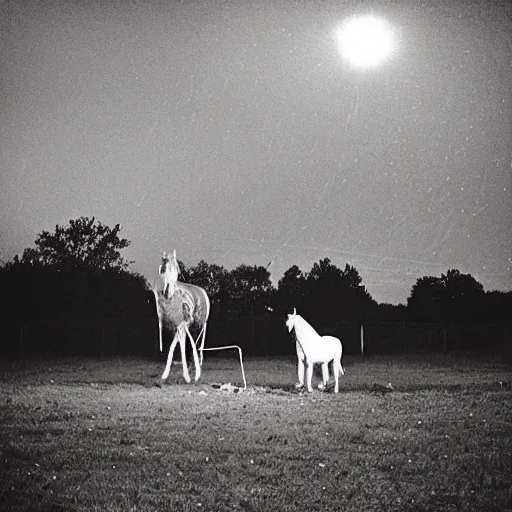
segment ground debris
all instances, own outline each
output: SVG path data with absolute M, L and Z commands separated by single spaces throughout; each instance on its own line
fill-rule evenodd
M 211 386 L 212 388 L 221 390 L 222 391 L 226 391 L 236 393 L 238 393 L 244 389 L 237 386 L 235 386 L 230 383 L 212 383 Z
M 375 393 L 379 393 L 383 395 L 387 394 L 391 392 L 396 391 L 390 382 L 386 385 L 385 385 L 378 383 L 374 383 L 371 388 L 370 391 Z

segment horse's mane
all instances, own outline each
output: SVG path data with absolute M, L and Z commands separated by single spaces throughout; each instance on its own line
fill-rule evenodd
M 318 335 L 318 334 L 314 328 L 301 316 L 297 314 L 295 318 L 295 331 L 297 336 L 297 326 L 298 326 L 303 329 L 303 333 L 305 331 L 306 334 Z M 297 320 L 298 322 L 299 320 L 299 325 L 297 325 Z
M 171 256 L 167 255 L 163 257 L 162 258 L 162 263 L 160 266 L 160 273 L 162 274 L 168 271 L 170 272 L 173 268 L 176 269 L 178 274 L 181 274 L 181 270 L 178 262 L 177 259 L 176 259 Z

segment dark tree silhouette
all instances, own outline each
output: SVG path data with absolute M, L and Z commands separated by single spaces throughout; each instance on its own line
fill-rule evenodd
M 395 322 L 408 322 L 407 308 L 404 304 L 400 304 L 396 305 L 387 303 L 381 303 L 376 306 L 374 311 L 371 316 L 370 320 L 378 321 Z
M 441 321 L 445 322 L 458 320 L 475 321 L 479 318 L 484 298 L 483 286 L 473 277 L 468 274 L 462 274 L 459 270 L 453 269 L 438 277 L 428 276 L 417 279 L 416 283 L 413 285 L 407 306 L 412 319 L 426 321 Z
M 120 226 L 109 227 L 90 219 L 82 217 L 66 226 L 56 226 L 55 234 L 45 231 L 38 235 L 34 248 L 26 249 L 21 258 L 16 257 L 5 265 L 0 273 L 0 285 L 3 290 L 0 307 L 7 316 L 13 338 L 5 340 L 5 344 L 19 344 L 20 334 L 27 325 L 40 325 L 32 329 L 28 344 L 31 350 L 42 353 L 51 346 L 51 353 L 68 353 L 71 346 L 78 347 L 85 353 L 96 353 L 99 343 L 103 343 L 102 336 L 92 335 L 85 340 L 77 340 L 86 334 L 79 327 L 115 317 L 144 317 L 150 320 L 157 314 L 144 277 L 127 270 L 128 264 L 120 255 L 120 251 L 129 245 L 129 241 L 119 236 Z M 57 334 L 50 329 L 47 335 L 42 334 L 43 329 L 58 325 L 63 326 Z
M 490 291 L 485 293 L 483 304 L 481 306 L 481 314 L 485 317 L 488 322 L 512 325 L 512 291 L 505 292 L 497 291 Z
M 265 306 L 268 302 L 272 292 L 272 284 L 270 278 L 270 273 L 264 266 L 251 266 L 244 264 L 237 267 L 230 272 L 229 293 L 229 311 L 241 314 L 253 314 L 264 313 L 266 310 Z
M 413 319 L 422 321 L 438 319 L 446 313 L 443 311 L 444 287 L 440 278 L 432 276 L 426 276 L 417 279 L 416 283 L 412 286 L 411 294 L 407 301 L 407 307 Z
M 125 261 L 121 256 L 120 251 L 130 245 L 129 240 L 118 237 L 121 230 L 119 223 L 113 229 L 96 221 L 95 218 L 80 217 L 78 220 L 70 220 L 68 227 L 56 225 L 54 234 L 44 230 L 39 234 L 35 242 L 36 248 L 26 248 L 20 261 L 16 255 L 14 263 L 26 263 L 34 265 L 55 266 L 60 268 L 81 266 L 90 268 L 127 270 L 130 262 Z
M 213 303 L 222 292 L 228 277 L 229 272 L 222 266 L 215 264 L 209 264 L 202 260 L 194 267 L 190 267 L 188 270 L 188 282 L 203 287 L 209 296 Z
M 202 287 L 208 295 L 211 303 L 212 311 L 212 316 L 219 315 L 223 317 L 227 314 L 227 310 L 230 290 L 231 276 L 229 272 L 222 266 L 215 264 L 209 264 L 202 260 L 194 267 L 190 267 L 187 272 L 186 282 Z
M 279 309 L 289 313 L 293 312 L 293 308 L 297 308 L 300 310 L 304 304 L 304 298 L 306 283 L 306 277 L 297 265 L 293 265 L 284 273 L 282 278 L 279 280 L 274 302 L 278 305 Z
M 406 307 L 383 304 L 378 306 L 366 289 L 356 268 L 348 264 L 342 269 L 333 264 L 328 257 L 314 263 L 310 271 L 304 274 L 296 264 L 287 269 L 275 289 L 270 280 L 270 273 L 265 267 L 242 264 L 230 271 L 221 266 L 201 261 L 194 267 L 186 267 L 181 261 L 179 280 L 201 286 L 208 293 L 212 306 L 211 319 L 221 319 L 225 325 L 243 326 L 241 340 L 256 353 L 292 346 L 282 318 L 295 308 L 317 328 L 335 333 L 344 322 L 359 322 L 368 320 L 491 323 L 509 324 L 512 310 L 512 292 L 484 292 L 481 284 L 472 276 L 453 269 L 438 277 L 428 276 L 419 278 L 413 286 Z M 5 316 L 8 335 L 1 337 L 4 346 L 17 344 L 27 325 L 50 323 L 76 324 L 79 328 L 93 320 L 100 325 L 108 317 L 121 317 L 119 325 L 129 324 L 127 317 L 145 317 L 143 322 L 156 320 L 156 305 L 143 276 L 128 271 L 129 262 L 122 258 L 121 251 L 131 244 L 120 236 L 120 224 L 111 229 L 92 218 L 82 217 L 64 226 L 57 226 L 54 233 L 44 231 L 37 236 L 34 248 L 25 249 L 21 258 L 0 265 L 1 309 Z M 51 334 L 53 346 L 60 342 L 63 352 L 70 346 L 67 330 L 59 341 Z M 93 350 L 98 337 L 91 337 L 88 341 L 74 346 Z M 147 351 L 147 338 L 141 337 L 141 344 Z M 226 332 L 219 330 L 217 335 L 223 338 Z M 34 327 L 32 337 L 40 331 Z M 44 342 L 39 348 L 44 353 Z
M 474 277 L 469 274 L 463 274 L 457 269 L 447 270 L 446 275 L 442 274 L 441 279 L 444 286 L 446 296 L 448 300 L 458 300 L 469 297 L 477 296 L 481 296 L 484 287 Z
M 355 320 L 360 321 L 376 304 L 362 283 L 362 279 L 356 269 L 346 263 L 344 271 L 331 263 L 330 258 L 325 258 L 312 266 L 312 270 L 307 274 L 306 279 L 305 306 L 312 319 L 318 322 L 334 323 L 344 320 Z

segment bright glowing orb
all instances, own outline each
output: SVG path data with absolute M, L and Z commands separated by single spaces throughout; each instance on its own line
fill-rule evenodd
M 393 31 L 389 25 L 382 19 L 371 16 L 362 16 L 348 19 L 339 29 L 337 34 L 342 53 L 345 58 L 355 66 L 359 68 L 371 68 L 376 66 L 383 62 L 391 56 L 394 48 L 394 42 Z

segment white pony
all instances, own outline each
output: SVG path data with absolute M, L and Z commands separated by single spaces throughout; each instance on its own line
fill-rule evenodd
M 313 365 L 316 363 L 322 363 L 322 382 L 319 386 L 319 389 L 324 389 L 329 378 L 328 363 L 333 360 L 333 370 L 335 382 L 334 393 L 339 392 L 339 376 L 345 374 L 341 363 L 342 351 L 342 346 L 341 342 L 338 338 L 331 336 L 320 336 L 309 323 L 296 313 L 296 309 L 294 307 L 294 314 L 289 314 L 286 323 L 289 333 L 295 328 L 296 345 L 298 360 L 298 372 L 299 382 L 296 387 L 304 387 L 304 371 L 306 365 L 307 373 L 307 388 L 309 392 L 312 392 L 311 380 L 312 382 Z

